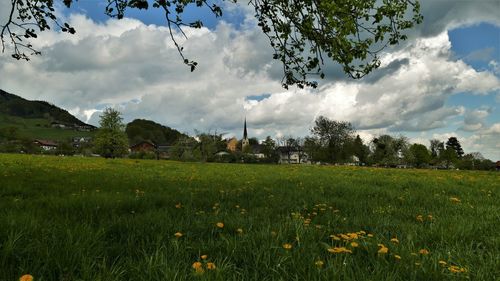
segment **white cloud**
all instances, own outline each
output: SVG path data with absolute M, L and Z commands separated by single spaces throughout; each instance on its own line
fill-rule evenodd
M 383 55 L 383 67 L 363 80 L 326 80 L 319 89 L 283 91 L 279 82 L 281 73 L 278 65 L 270 59 L 272 53 L 265 36 L 250 23 L 238 30 L 226 23 L 219 24 L 216 29 L 187 30 L 190 40 L 181 40 L 187 57 L 201 63 L 193 74 L 182 62 L 170 39 L 167 28 L 152 25 L 147 26 L 134 19 L 111 20 L 100 25 L 81 15 L 72 15 L 68 21 L 77 28 L 76 36 L 52 32 L 43 33 L 37 42 L 43 53 L 43 57 L 35 57 L 31 63 L 13 61 L 4 56 L 0 56 L 0 82 L 1 88 L 30 99 L 42 99 L 72 110 L 78 117 L 95 123 L 102 106 L 119 106 L 128 122 L 135 118 L 147 118 L 189 133 L 194 129 L 218 131 L 240 136 L 243 118 L 247 117 L 252 135 L 262 138 L 268 135 L 306 135 L 317 116 L 324 115 L 333 119 L 350 121 L 357 127 L 365 142 L 382 133 L 423 132 L 439 128 L 449 128 L 451 120 L 457 117 L 464 118 L 462 129 L 481 133 L 481 137 L 467 137 L 464 143 L 469 148 L 480 147 L 492 155 L 496 155 L 492 149 L 496 144 L 489 139 L 497 127 L 487 125 L 484 109 L 471 110 L 461 106 L 450 106 L 445 103 L 453 94 L 466 93 L 481 95 L 494 94 L 500 90 L 500 79 L 491 72 L 478 72 L 462 61 L 454 59 L 446 29 L 459 24 L 470 24 L 478 19 L 499 22 L 489 11 L 479 13 L 477 7 L 489 7 L 493 4 L 482 0 L 475 8 L 469 3 L 454 3 L 463 1 L 433 1 L 422 3 L 427 21 L 414 32 L 426 35 Z M 270 95 L 261 101 L 247 100 L 247 96 L 258 96 L 265 93 Z M 471 18 L 461 19 L 456 15 L 470 15 Z M 450 11 L 444 11 L 445 5 L 437 2 L 446 2 Z M 462 11 L 458 7 L 467 7 L 470 12 Z M 426 135 L 421 135 L 419 141 L 424 142 Z M 438 19 L 439 11 L 446 15 Z

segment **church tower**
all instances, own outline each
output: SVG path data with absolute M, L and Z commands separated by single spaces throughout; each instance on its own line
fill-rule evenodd
M 246 118 L 245 116 L 244 127 L 244 129 L 242 143 L 242 152 L 247 152 L 249 148 L 249 143 L 247 131 Z

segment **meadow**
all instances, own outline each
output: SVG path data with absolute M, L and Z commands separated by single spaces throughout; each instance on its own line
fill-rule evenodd
M 260 280 L 498 280 L 500 276 L 500 206 L 499 202 L 500 172 L 410 170 L 322 166 L 216 164 L 141 160 L 15 155 L 0 154 L 0 280 L 17 280 L 24 274 L 31 274 L 35 281 L 48 280 Z

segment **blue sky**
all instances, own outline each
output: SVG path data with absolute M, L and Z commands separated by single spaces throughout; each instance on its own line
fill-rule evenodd
M 467 152 L 479 151 L 490 159 L 500 159 L 500 37 L 500 0 L 455 0 L 421 1 L 424 22 L 409 33 L 409 39 L 401 45 L 384 51 L 385 64 L 362 81 L 345 79 L 339 71 L 332 71 L 332 76 L 319 81 L 320 87 L 315 90 L 283 89 L 280 84 L 282 73 L 281 65 L 271 59 L 272 51 L 266 38 L 255 24 L 252 10 L 243 2 L 239 5 L 224 1 L 224 16 L 219 20 L 205 8 L 188 9 L 185 15 L 186 22 L 202 19 L 206 28 L 187 31 L 189 38 L 180 42 L 189 58 L 199 62 L 198 69 L 192 74 L 183 64 L 170 40 L 163 14 L 159 9 L 150 8 L 147 12 L 129 10 L 121 22 L 104 16 L 104 1 L 82 0 L 74 3 L 71 9 L 60 8 L 78 33 L 72 37 L 54 30 L 42 33 L 36 43 L 44 54 L 28 63 L 16 63 L 0 55 L 0 84 L 3 89 L 30 99 L 45 100 L 65 108 L 83 120 L 96 125 L 101 110 L 107 106 L 118 107 L 127 122 L 137 118 L 150 119 L 186 132 L 218 130 L 240 138 L 243 120 L 246 115 L 250 135 L 262 139 L 269 135 L 276 137 L 287 135 L 302 136 L 308 134 L 316 116 L 323 115 L 332 119 L 352 122 L 366 142 L 381 134 L 404 134 L 413 141 L 427 144 L 432 137 L 444 141 L 451 136 L 457 136 Z M 4 16 L 1 2 L 0 7 L 0 21 Z

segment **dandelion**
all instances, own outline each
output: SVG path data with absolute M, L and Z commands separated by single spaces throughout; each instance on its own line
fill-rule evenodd
M 223 227 L 224 229 L 224 223 L 220 222 L 216 223 L 216 225 L 217 227 L 222 229 Z
M 285 250 L 289 250 L 292 249 L 292 244 L 286 243 L 282 245 Z
M 424 222 L 423 217 L 422 215 L 417 215 L 416 220 L 420 222 Z
M 241 228 L 239 228 L 235 231 L 239 234 L 243 234 L 243 229 Z
M 179 238 L 183 236 L 184 235 L 180 232 L 177 232 L 173 235 L 177 238 Z
M 319 260 L 315 262 L 316 267 L 321 268 L 323 267 L 324 263 L 322 260 Z
M 421 249 L 419 252 L 419 254 L 424 255 L 428 255 L 429 253 L 430 252 L 426 249 Z
M 393 237 L 390 241 L 396 244 L 399 244 L 399 240 L 398 239 L 394 237 L 394 239 Z
M 26 275 L 21 276 L 19 280 L 20 281 L 33 281 L 34 279 L 34 277 L 33 276 L 29 274 L 24 274 Z
M 201 255 L 201 258 L 202 260 L 206 260 L 208 257 L 208 255 L 204 254 L 206 255 Z
M 378 251 L 379 254 L 387 254 L 389 249 L 384 245 L 383 244 L 379 244 L 377 245 L 381 248 Z
M 415 262 L 416 267 L 417 266 L 420 266 L 422 264 L 418 262 Z
M 211 262 L 208 262 L 207 265 L 206 264 L 208 270 L 215 270 L 216 268 L 215 264 Z
M 200 274 L 204 272 L 204 271 L 202 267 L 202 263 L 200 262 L 195 262 L 192 264 L 192 268 L 195 269 L 196 273 L 199 273 Z
M 350 245 L 354 248 L 358 247 L 360 245 L 356 242 L 351 242 Z
M 467 272 L 467 269 L 456 266 L 451 265 L 453 266 L 448 267 L 448 270 L 453 273 L 463 273 Z
M 427 217 L 428 217 L 429 221 L 432 221 L 433 220 L 433 216 L 429 214 Z
M 352 251 L 344 247 L 333 247 L 335 248 L 331 248 L 327 249 L 328 252 L 333 253 L 352 253 Z
M 439 259 L 438 264 L 442 266 L 446 266 L 447 264 L 447 262 L 442 260 L 440 260 Z
M 401 256 L 399 255 L 394 255 L 394 257 L 395 259 L 400 260 L 401 258 Z
M 331 236 L 330 234 L 330 238 L 333 240 L 338 241 L 342 240 L 337 236 L 332 234 Z
M 455 197 L 451 197 L 450 200 L 452 203 L 460 203 L 461 201 L 459 198 Z
M 367 237 L 371 238 L 375 236 L 374 235 L 370 233 L 366 235 L 368 236 Z
M 174 206 L 178 209 L 180 209 L 182 206 L 182 204 L 180 203 L 178 203 Z

